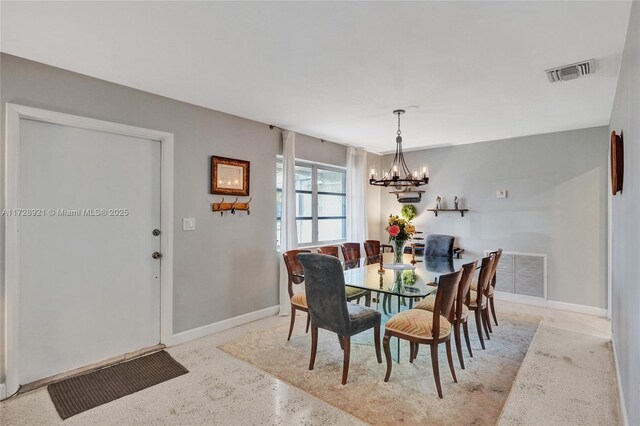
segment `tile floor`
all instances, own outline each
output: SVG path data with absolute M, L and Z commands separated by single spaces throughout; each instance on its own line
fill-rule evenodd
M 44 388 L 0 402 L 0 422 L 3 426 L 16 425 L 42 425 L 65 424 L 70 425 L 199 424 L 250 425 L 345 425 L 362 424 L 359 420 L 217 349 L 218 345 L 248 333 L 289 321 L 284 317 L 272 317 L 170 348 L 169 352 L 190 370 L 188 374 L 62 421 L 58 416 Z M 516 380 L 504 409 L 500 424 L 620 424 L 617 389 L 609 338 L 609 322 L 600 318 L 510 303 L 514 307 L 545 316 Z

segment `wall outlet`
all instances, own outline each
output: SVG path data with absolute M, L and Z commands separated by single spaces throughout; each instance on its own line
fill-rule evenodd
M 507 190 L 498 190 L 496 193 L 496 198 L 507 198 Z
M 195 230 L 195 218 L 183 218 L 183 230 L 186 231 L 191 231 Z

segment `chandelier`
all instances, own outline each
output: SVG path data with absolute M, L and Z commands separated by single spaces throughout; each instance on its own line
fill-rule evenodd
M 371 170 L 371 175 L 369 181 L 370 185 L 381 186 L 387 187 L 391 186 L 398 190 L 409 191 L 413 188 L 428 184 L 429 180 L 428 173 L 426 166 L 422 168 L 421 173 L 416 170 L 411 172 L 405 161 L 402 149 L 402 141 L 400 125 L 400 116 L 406 112 L 403 109 L 393 110 L 393 114 L 397 115 L 398 119 L 398 127 L 396 141 L 396 149 L 394 158 L 391 167 L 387 170 L 383 170 L 382 177 L 377 179 L 375 168 Z

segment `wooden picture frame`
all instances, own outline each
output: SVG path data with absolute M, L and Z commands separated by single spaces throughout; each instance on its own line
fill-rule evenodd
M 611 131 L 611 148 L 610 152 L 611 170 L 611 175 L 612 195 L 616 195 L 617 193 L 622 191 L 623 181 L 624 162 L 623 159 L 623 142 L 622 131 L 620 135 L 616 135 L 616 131 Z
M 249 196 L 250 186 L 250 162 L 248 161 L 215 156 L 211 156 L 211 185 L 210 190 L 211 194 L 231 195 L 244 196 Z

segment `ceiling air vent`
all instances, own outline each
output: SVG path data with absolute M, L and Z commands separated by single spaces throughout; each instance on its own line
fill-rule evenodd
M 595 72 L 595 61 L 591 58 L 590 60 L 551 69 L 545 71 L 549 80 L 551 83 L 570 80 L 586 75 L 591 74 Z

